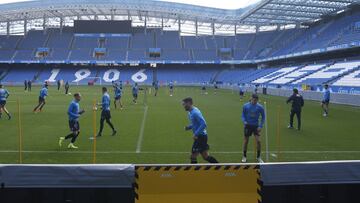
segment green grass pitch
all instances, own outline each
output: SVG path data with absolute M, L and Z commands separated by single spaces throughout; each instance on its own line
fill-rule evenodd
M 181 99 L 187 96 L 193 97 L 196 106 L 200 108 L 207 121 L 210 147 L 210 152 L 221 162 L 229 163 L 240 162 L 242 154 L 243 125 L 241 121 L 241 112 L 243 103 L 250 97 L 249 93 L 244 101 L 240 101 L 238 93 L 228 90 L 220 90 L 215 95 L 213 89 L 208 89 L 209 95 L 202 95 L 199 87 L 175 87 L 175 95 L 170 98 L 167 87 L 161 88 L 157 97 L 153 97 L 153 91 L 145 97 L 143 90 L 139 96 L 139 103 L 135 106 L 131 101 L 132 97 L 130 87 L 126 87 L 123 97 L 125 108 L 121 110 L 112 108 L 112 119 L 118 131 L 118 135 L 112 137 L 109 127 L 105 125 L 105 130 L 102 137 L 97 140 L 97 163 L 189 163 L 189 158 L 192 142 L 192 134 L 183 130 L 188 123 L 187 114 L 181 105 Z M 78 150 L 70 150 L 66 148 L 68 142 L 60 149 L 58 145 L 58 138 L 69 133 L 66 110 L 73 96 L 65 95 L 63 90 L 59 91 L 52 85 L 49 89 L 49 96 L 43 112 L 35 114 L 31 112 L 36 104 L 40 87 L 33 87 L 33 92 L 24 92 L 21 87 L 7 87 L 11 94 L 7 106 L 14 116 L 9 122 L 4 115 L 0 122 L 0 163 L 18 163 L 19 158 L 18 149 L 19 144 L 18 115 L 16 99 L 19 99 L 21 104 L 21 118 L 23 137 L 23 163 L 42 163 L 46 164 L 65 163 L 92 163 L 92 157 L 93 141 L 89 139 L 93 134 L 93 117 L 92 104 L 94 99 L 101 100 L 101 87 L 71 86 L 70 93 L 80 92 L 83 96 L 81 106 L 87 111 L 80 119 L 81 133 L 76 143 Z M 360 137 L 359 128 L 360 108 L 349 106 L 331 104 L 330 117 L 323 118 L 319 102 L 306 101 L 303 111 L 303 127 L 301 131 L 287 129 L 290 105 L 286 105 L 285 98 L 260 95 L 261 103 L 267 101 L 269 149 L 271 162 L 282 161 L 301 161 L 338 160 L 342 159 L 349 160 L 360 159 Z M 248 158 L 250 162 L 255 161 L 254 152 L 254 140 L 251 139 Z M 265 161 L 265 128 L 262 134 L 263 152 L 262 156 Z M 97 111 L 97 129 L 99 125 L 100 111 Z M 147 105 L 147 113 L 145 114 L 144 100 Z M 109 94 L 113 97 L 112 87 Z

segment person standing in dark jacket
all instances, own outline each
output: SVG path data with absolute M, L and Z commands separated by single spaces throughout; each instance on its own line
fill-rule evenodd
M 304 102 L 303 98 L 299 93 L 297 88 L 293 89 L 293 93 L 287 100 L 287 104 L 291 102 L 292 104 L 292 106 L 290 114 L 290 123 L 288 127 L 289 129 L 293 129 L 293 120 L 295 114 L 297 116 L 298 124 L 298 128 L 296 129 L 300 130 L 301 128 L 301 115 L 302 107 L 304 106 Z

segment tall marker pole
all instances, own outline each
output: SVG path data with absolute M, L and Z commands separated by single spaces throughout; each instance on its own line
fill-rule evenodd
M 277 124 L 277 157 L 279 162 L 280 160 L 280 150 L 281 152 L 280 145 L 281 145 L 280 140 L 280 118 L 281 110 L 281 106 L 278 106 Z
M 266 162 L 269 162 L 269 151 L 268 136 L 268 120 L 267 109 L 267 105 L 266 101 L 264 101 L 265 113 L 265 136 L 266 152 Z
M 96 129 L 96 99 L 94 99 L 93 104 L 93 164 L 96 164 L 96 132 L 97 134 Z
M 18 114 L 18 125 L 19 141 L 19 164 L 22 164 L 23 159 L 22 154 L 22 132 L 21 115 L 20 101 L 19 97 L 17 100 Z

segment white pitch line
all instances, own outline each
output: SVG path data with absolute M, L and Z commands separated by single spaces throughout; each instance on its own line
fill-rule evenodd
M 139 154 L 137 153 L 146 154 L 190 154 L 190 152 L 180 152 L 152 151 L 145 151 L 141 152 L 127 151 L 97 151 L 97 154 Z M 339 154 L 343 153 L 345 154 L 356 153 L 360 153 L 360 151 L 283 151 L 280 153 L 287 154 L 298 154 L 302 153 L 307 154 L 319 154 L 323 153 L 334 154 Z M 45 151 L 39 150 L 25 150 L 21 152 L 25 153 L 64 153 L 91 154 L 94 152 L 90 151 L 85 151 L 69 150 L 63 149 L 67 151 L 53 150 L 43 150 Z M 214 151 L 210 153 L 217 154 L 241 154 L 244 152 L 238 151 Z M 19 153 L 19 151 L 17 150 L 0 150 L 0 153 Z M 270 151 L 271 154 L 276 156 L 275 152 Z M 250 154 L 255 152 L 249 151 L 249 155 Z
M 141 151 L 142 141 L 143 143 L 144 132 L 146 120 L 148 108 L 148 107 L 146 104 L 144 111 L 143 119 L 141 124 L 140 133 L 139 131 L 139 136 L 137 144 L 136 153 L 140 153 Z

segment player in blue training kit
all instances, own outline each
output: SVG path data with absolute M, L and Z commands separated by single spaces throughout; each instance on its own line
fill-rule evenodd
M 48 95 L 48 85 L 46 82 L 44 86 L 40 91 L 39 97 L 38 104 L 34 109 L 33 112 L 42 111 L 42 109 L 46 103 L 46 98 Z
M 138 89 L 138 85 L 139 84 L 135 83 L 132 88 L 133 99 L 133 103 L 136 104 L 137 104 L 138 95 L 139 87 Z
M 329 86 L 327 84 L 323 87 L 325 88 L 323 96 L 323 101 L 322 99 L 321 105 L 324 112 L 323 115 L 325 117 L 329 116 L 328 115 L 329 108 L 330 98 L 330 93 Z
M 188 112 L 188 116 L 191 124 L 190 125 L 185 127 L 185 130 L 192 130 L 193 134 L 193 138 L 194 140 L 192 148 L 192 153 L 190 158 L 192 164 L 196 164 L 198 155 L 199 155 L 200 153 L 204 160 L 208 161 L 210 163 L 218 163 L 218 162 L 214 157 L 210 156 L 208 150 L 209 150 L 209 146 L 207 142 L 208 141 L 208 137 L 206 129 L 207 125 L 206 122 L 199 109 L 194 106 L 193 105 L 193 101 L 191 97 L 183 99 L 183 105 L 184 109 Z
M 85 111 L 84 110 L 80 110 L 80 107 L 79 102 L 81 101 L 81 97 L 80 93 L 75 93 L 74 95 L 74 99 L 70 104 L 68 109 L 69 125 L 69 126 L 71 133 L 64 137 L 60 137 L 59 140 L 59 146 L 61 147 L 64 140 L 70 139 L 71 138 L 70 144 L 68 146 L 69 149 L 77 149 L 78 147 L 74 145 L 75 142 L 77 138 L 80 133 L 80 129 L 79 118 Z
M 169 84 L 169 88 L 170 96 L 173 96 L 174 90 L 174 86 L 173 82 L 170 82 Z
M 263 163 L 263 160 L 261 158 L 261 144 L 260 133 L 265 121 L 265 113 L 264 109 L 262 105 L 258 104 L 258 96 L 255 94 L 253 94 L 250 102 L 244 104 L 243 109 L 242 116 L 242 120 L 244 124 L 244 135 L 243 152 L 243 156 L 242 161 L 243 163 L 247 162 L 247 148 L 249 140 L 249 138 L 253 133 L 254 135 L 256 140 L 257 150 L 257 160 L 259 163 Z M 259 119 L 261 115 L 261 121 L 259 125 Z
M 159 81 L 155 81 L 154 84 L 155 93 L 154 96 L 157 96 L 158 91 L 159 87 Z
M 239 90 L 240 100 L 242 100 L 244 96 L 245 92 L 244 89 L 240 83 L 239 85 Z
M 207 94 L 206 88 L 206 84 L 204 81 L 202 84 L 202 89 L 201 87 L 202 93 L 203 94 Z
M 115 97 L 114 102 L 115 110 L 117 107 L 117 103 L 119 103 L 120 107 L 121 110 L 123 107 L 121 100 L 122 94 L 122 90 L 117 83 L 114 83 L 114 91 Z
M 11 115 L 8 110 L 7 110 L 5 106 L 6 104 L 7 98 L 8 98 L 10 94 L 9 94 L 8 90 L 4 89 L 2 84 L 0 84 L 0 118 L 2 117 L 2 113 L 3 111 L 7 114 L 8 118 L 9 121 L 11 119 Z
M 214 82 L 214 94 L 216 94 L 218 89 L 218 86 L 216 82 Z
M 102 89 L 103 96 L 102 97 L 102 103 L 101 103 L 97 105 L 101 105 L 102 110 L 101 114 L 100 125 L 99 133 L 98 131 L 97 137 L 101 137 L 104 126 L 104 124 L 105 120 L 107 124 L 111 127 L 112 131 L 112 136 L 116 135 L 117 132 L 114 127 L 111 121 L 110 104 L 110 97 L 107 91 L 107 89 L 108 88 L 104 87 Z

